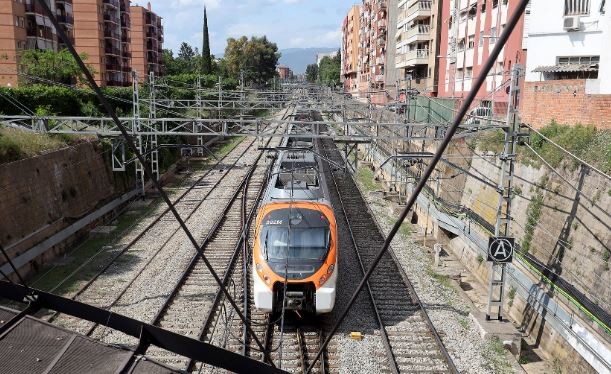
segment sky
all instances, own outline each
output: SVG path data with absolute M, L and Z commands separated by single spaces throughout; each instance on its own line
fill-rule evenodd
M 307 47 L 339 47 L 341 43 L 341 24 L 350 7 L 357 0 L 150 0 L 154 12 L 164 18 L 164 48 L 170 48 L 176 53 L 183 40 L 201 50 L 202 40 L 202 24 L 204 3 L 207 7 L 211 52 L 216 55 L 224 53 L 227 38 L 245 35 L 249 37 L 254 35 L 259 36 L 267 35 L 268 39 L 277 44 L 279 49 Z M 147 0 L 132 0 L 132 4 L 146 6 Z

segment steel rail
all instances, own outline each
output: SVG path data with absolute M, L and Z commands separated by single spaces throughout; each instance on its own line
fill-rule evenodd
M 459 127 L 459 125 L 486 79 L 488 73 L 492 68 L 510 36 L 524 12 L 529 0 L 520 0 L 514 12 L 507 21 L 506 26 L 485 63 L 479 75 L 467 97 L 461 106 L 452 124 L 448 129 L 445 137 L 439 146 L 431 162 L 423 174 L 422 177 L 414 189 L 403 211 L 389 233 L 385 242 L 375 258 L 371 266 L 359 284 L 348 304 L 339 317 L 326 340 L 323 345 L 325 348 L 345 318 L 365 284 L 370 277 L 385 253 L 386 253 L 394 237 L 416 201 L 417 197 L 424 188 L 428 180 Z M 311 364 L 308 370 L 309 373 L 324 350 L 320 349 L 315 359 Z
M 391 246 L 388 252 L 396 266 L 401 277 L 404 283 L 407 287 L 414 304 L 416 304 L 421 312 L 426 324 L 431 332 L 440 351 L 452 373 L 458 373 L 458 370 L 455 365 L 437 330 L 431 320 L 427 310 L 419 297 L 400 262 L 396 256 L 394 251 Z M 373 220 L 374 224 L 379 233 L 383 236 L 384 231 L 369 205 L 365 205 L 365 208 Z M 363 192 L 358 185 L 355 183 L 356 188 L 363 197 Z M 352 238 L 352 229 L 350 226 L 349 228 Z M 359 261 L 362 261 L 360 257 L 359 255 Z M 342 201 L 342 209 L 344 208 Z M 340 195 L 340 202 L 342 200 Z
M 256 212 L 257 205 L 256 203 L 246 217 L 246 211 L 247 189 L 248 185 L 247 183 L 243 196 L 242 208 L 243 229 L 232 256 L 227 266 L 222 280 L 223 284 L 227 285 L 230 279 L 237 260 L 239 256 L 239 249 L 242 247 L 244 258 L 243 276 L 248 273 L 248 264 L 246 260 L 247 256 L 248 245 L 247 240 L 251 222 Z M 220 289 L 216 293 L 213 302 L 204 323 L 198 332 L 197 339 L 201 341 L 203 340 L 207 332 L 211 327 L 217 309 L 223 295 Z M 260 201 L 267 182 L 272 169 L 272 163 L 267 167 L 267 176 L 257 195 L 256 201 Z M 251 321 L 248 316 L 249 312 L 248 307 L 248 292 L 245 290 L 243 303 L 244 311 L 244 315 L 247 321 Z M 192 370 L 195 364 L 195 360 L 190 359 L 187 365 L 187 371 Z M 246 336 L 250 333 L 247 325 L 243 324 L 244 331 L 242 336 Z M 255 164 L 260 160 L 262 154 L 260 154 Z M 286 116 L 290 108 L 288 108 L 284 115 Z M 265 145 L 268 145 L 271 140 L 270 138 Z
M 102 268 L 88 281 L 73 295 L 69 299 L 74 300 L 84 292 L 103 274 L 123 255 L 130 249 L 156 225 L 166 216 L 171 209 L 167 208 L 150 223 L 119 252 Z M 174 204 L 178 204 L 188 194 L 205 178 L 230 155 L 229 153 L 216 163 L 216 164 L 210 168 L 178 197 L 174 200 Z M 55 311 L 47 320 L 47 322 L 52 322 L 57 318 L 60 313 Z M 206 195 L 207 196 L 211 193 L 225 176 L 224 176 L 213 185 L 211 189 Z M 167 242 L 180 228 L 178 226 L 166 241 L 162 244 L 161 249 Z M 189 214 L 186 219 L 188 219 L 202 202 L 200 202 Z M 240 158 L 247 152 L 248 148 L 240 155 Z M 231 167 L 235 166 L 235 162 Z M 255 142 L 253 141 L 251 145 Z
M 246 320 L 228 291 L 221 282 L 221 280 L 214 270 L 208 259 L 204 255 L 196 240 L 175 208 L 160 184 L 155 178 L 150 167 L 146 163 L 138 148 L 131 139 L 127 130 L 121 123 L 112 107 L 97 84 L 92 74 L 86 66 L 74 47 L 71 41 L 64 30 L 60 25 L 56 17 L 45 0 L 37 0 L 44 12 L 49 18 L 63 42 L 79 66 L 85 77 L 106 111 L 111 117 L 113 121 L 119 128 L 128 146 L 137 157 L 143 167 L 145 175 L 149 178 L 173 214 L 194 248 L 199 254 L 215 280 L 224 291 L 228 300 L 240 318 L 246 323 Z M 255 336 L 255 340 L 258 346 L 263 349 L 262 343 Z
M 393 352 L 390 344 L 390 340 L 386 331 L 384 322 L 382 320 L 373 292 L 369 283 L 369 281 L 366 282 L 367 293 L 380 328 L 380 332 L 382 336 L 382 341 L 388 357 L 388 363 L 389 361 L 391 371 L 396 374 L 400 372 Z M 351 241 L 363 276 L 367 272 L 359 250 L 359 248 L 352 227 L 348 218 L 348 214 L 345 207 L 344 200 L 341 195 L 340 190 L 337 184 L 333 171 L 329 167 L 329 172 L 337 193 L 343 215 L 350 234 Z
M 218 216 L 201 245 L 203 251 L 214 234 L 219 229 L 220 225 L 232 204 L 236 199 L 247 180 L 254 167 L 249 172 L 245 178 L 236 189 L 221 213 Z M 149 259 L 143 267 L 122 290 L 115 298 L 113 302 L 105 309 L 109 310 L 116 305 L 121 298 L 129 289 L 141 274 L 146 270 L 148 266 L 165 247 L 179 230 L 178 227 L 164 242 L 151 258 Z M 219 185 L 222 180 L 228 175 L 230 170 L 238 163 L 239 158 L 216 183 L 196 205 L 185 219 L 186 222 L 196 212 L 206 199 Z M 195 264 L 198 256 L 195 254 L 172 291 L 177 291 L 181 283 Z M 164 302 L 160 310 L 150 324 L 154 325 L 158 323 L 158 319 L 169 303 L 175 293 L 171 293 Z M 90 336 L 97 327 L 97 324 L 94 324 L 85 335 Z M 245 155 L 249 148 L 244 151 Z M 253 141 L 249 147 L 254 143 Z

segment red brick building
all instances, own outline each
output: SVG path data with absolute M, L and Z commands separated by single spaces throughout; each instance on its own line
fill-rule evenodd
M 483 66 L 505 26 L 509 15 L 513 13 L 517 4 L 517 0 L 450 0 L 443 3 L 441 18 L 448 21 L 442 23 L 439 68 L 439 75 L 438 96 L 445 97 L 461 98 L 466 96 L 471 89 L 472 83 L 479 75 Z M 506 114 L 508 98 L 505 88 L 509 79 L 512 66 L 517 63 L 524 65 L 526 60 L 526 51 L 523 47 L 524 16 L 522 16 L 481 89 L 477 94 L 475 106 L 493 107 L 493 114 L 498 115 Z

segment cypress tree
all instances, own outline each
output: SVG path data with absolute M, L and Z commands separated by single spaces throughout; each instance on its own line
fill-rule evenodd
M 212 74 L 212 64 L 210 52 L 209 38 L 208 29 L 206 8 L 204 6 L 204 12 L 203 35 L 202 59 L 202 74 Z

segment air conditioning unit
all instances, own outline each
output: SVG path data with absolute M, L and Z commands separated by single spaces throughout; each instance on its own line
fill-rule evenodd
M 580 30 L 580 21 L 579 16 L 568 16 L 564 18 L 564 20 L 563 27 L 565 31 L 576 31 Z

